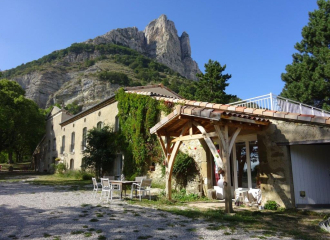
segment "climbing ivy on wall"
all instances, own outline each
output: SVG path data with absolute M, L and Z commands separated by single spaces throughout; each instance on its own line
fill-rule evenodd
M 151 161 L 158 161 L 163 158 L 159 144 L 155 135 L 151 135 L 149 130 L 158 122 L 161 110 L 161 105 L 162 103 L 150 97 L 136 94 L 128 94 L 121 88 L 116 95 L 116 99 L 118 102 L 118 106 L 120 126 L 124 139 L 123 145 L 125 145 L 123 150 L 125 154 L 125 162 L 123 171 L 126 177 L 131 178 L 136 176 L 145 174 Z

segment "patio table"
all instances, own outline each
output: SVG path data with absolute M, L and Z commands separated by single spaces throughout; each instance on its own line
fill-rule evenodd
M 122 198 L 122 194 L 124 189 L 125 191 L 125 198 L 126 196 L 126 188 L 127 186 L 131 186 L 134 183 L 140 183 L 137 181 L 128 181 L 124 180 L 126 181 L 116 180 L 110 180 L 108 181 L 112 183 L 110 184 L 116 184 L 120 186 L 121 192 L 121 200 Z

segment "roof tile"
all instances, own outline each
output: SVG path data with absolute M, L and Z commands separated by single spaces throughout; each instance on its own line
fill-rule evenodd
M 215 109 L 220 109 L 220 108 L 222 104 L 214 104 L 213 107 Z
M 299 117 L 298 115 L 298 120 L 307 121 L 311 121 L 312 118 L 311 115 L 300 115 Z
M 285 118 L 288 119 L 292 119 L 297 120 L 299 115 L 301 114 L 289 113 L 285 115 Z
M 212 109 L 205 109 L 201 112 L 201 116 L 204 117 L 209 118 L 212 111 L 215 111 Z
M 264 112 L 266 111 L 263 109 L 255 109 L 253 112 L 253 114 L 263 115 L 263 111 Z
M 198 107 L 194 108 L 192 111 L 192 114 L 196 116 L 201 116 L 201 111 L 205 108 L 196 108 Z
M 245 110 L 244 108 L 244 113 L 254 113 L 252 112 L 256 109 L 252 108 L 246 108 Z
M 273 117 L 275 112 L 277 111 L 275 111 L 267 110 L 263 112 L 264 117 L 265 116 L 269 116 Z
M 211 103 L 207 103 L 205 107 L 208 108 L 213 108 L 213 105 L 215 104 Z
M 201 102 L 197 101 L 192 105 L 196 106 L 200 106 Z
M 326 123 L 326 120 L 329 118 L 327 117 L 314 116 L 311 120 L 311 122 L 322 123 Z
M 288 112 L 284 112 L 276 111 L 278 112 L 274 113 L 274 117 L 281 118 L 285 118 L 285 116 L 287 113 Z
M 211 118 L 215 118 L 220 119 L 221 118 L 221 114 L 225 111 L 217 110 L 215 110 L 211 112 L 210 115 Z
M 204 107 L 209 103 L 207 102 L 201 102 L 200 106 L 203 107 Z
M 244 109 L 246 109 L 246 107 L 237 106 L 236 109 L 237 112 L 244 112 Z
M 229 106 L 227 109 L 227 110 L 236 111 L 237 106 Z
M 230 105 L 228 105 L 224 104 L 220 106 L 220 109 L 225 110 L 227 110 Z

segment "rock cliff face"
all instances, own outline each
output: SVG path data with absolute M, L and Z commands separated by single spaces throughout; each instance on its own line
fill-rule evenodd
M 125 66 L 119 66 L 109 60 L 99 61 L 94 66 L 81 68 L 85 61 L 94 59 L 102 55 L 96 51 L 92 53 L 91 52 L 69 53 L 60 60 L 46 64 L 37 70 L 26 74 L 11 78 L 20 84 L 26 92 L 26 97 L 35 101 L 39 107 L 44 108 L 55 103 L 63 103 L 66 105 L 73 102 L 77 103 L 85 108 L 113 94 L 119 85 L 102 82 L 96 76 L 98 71 L 118 71 L 126 74 L 132 71 Z M 113 30 L 103 35 L 87 41 L 87 43 L 96 45 L 106 43 L 112 43 L 126 46 L 165 65 L 189 79 L 197 80 L 196 73 L 200 72 L 197 64 L 191 57 L 191 50 L 189 36 L 185 31 L 179 38 L 177 31 L 173 22 L 168 20 L 166 16 L 162 15 L 157 19 L 150 22 L 144 31 L 140 31 L 135 27 Z
M 197 80 L 196 73 L 200 73 L 197 63 L 191 58 L 191 50 L 189 36 L 186 32 L 182 33 L 181 37 L 179 37 L 173 21 L 167 19 L 166 15 L 161 15 L 159 18 L 150 22 L 144 31 L 140 31 L 135 27 L 132 28 L 116 29 L 109 32 L 92 40 L 88 40 L 87 43 L 97 44 L 106 43 L 118 43 L 131 48 L 150 57 L 155 59 L 159 62 L 162 63 L 188 79 Z

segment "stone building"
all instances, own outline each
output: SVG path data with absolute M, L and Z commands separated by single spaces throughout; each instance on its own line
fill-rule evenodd
M 156 165 L 156 171 L 150 173 L 151 178 L 166 181 L 167 190 L 171 189 L 172 183 L 171 174 L 176 154 L 179 150 L 185 152 L 194 158 L 199 172 L 188 184 L 187 191 L 207 195 L 208 189 L 212 189 L 223 176 L 223 197 L 233 197 L 235 192 L 240 189 L 260 189 L 262 196 L 262 205 L 268 200 L 274 200 L 283 207 L 288 208 L 313 204 L 314 205 L 330 206 L 330 160 L 327 154 L 330 148 L 330 120 L 329 115 L 319 116 L 314 112 L 310 115 L 287 111 L 265 109 L 245 106 L 217 104 L 193 101 L 182 99 L 170 90 L 160 85 L 132 88 L 126 90 L 130 93 L 148 95 L 158 100 L 174 104 L 173 112 L 167 116 L 163 116 L 160 122 L 150 129 L 151 133 L 157 134 L 160 143 L 165 157 L 166 175 L 161 177 L 160 167 Z M 47 119 L 47 133 L 36 151 L 39 161 L 39 171 L 50 170 L 50 164 L 58 158 L 67 163 L 71 169 L 79 169 L 81 165 L 82 152 L 84 144 L 85 131 L 103 124 L 108 124 L 118 126 L 117 113 L 117 101 L 112 97 L 74 116 L 70 116 L 62 110 L 54 108 Z M 119 176 L 121 172 L 122 159 L 120 155 L 114 167 L 113 175 Z

